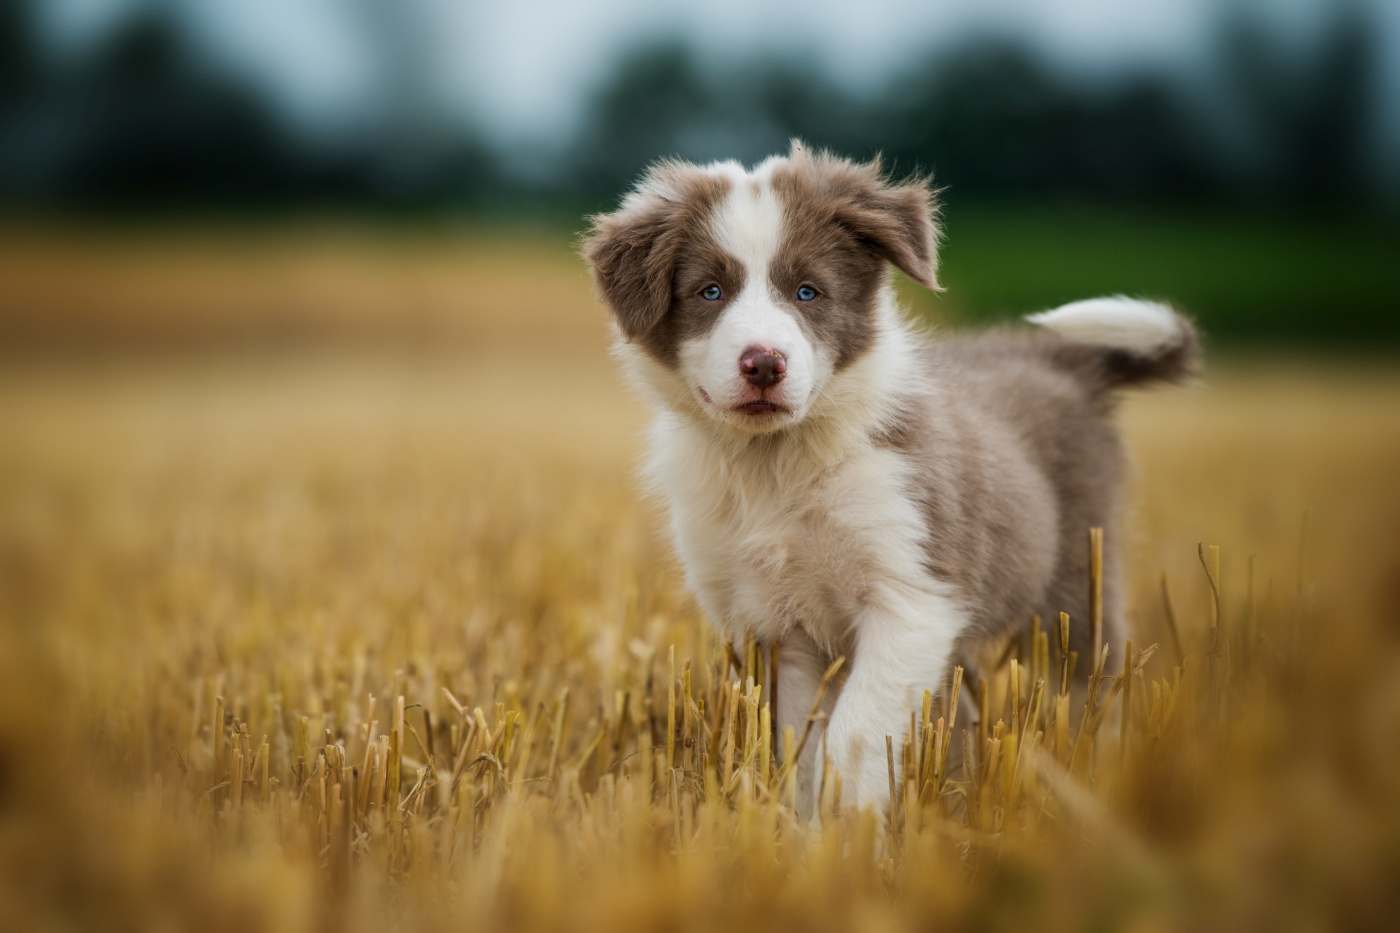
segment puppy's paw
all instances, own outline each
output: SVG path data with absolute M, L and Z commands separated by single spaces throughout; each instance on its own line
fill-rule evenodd
M 841 775 L 842 798 L 841 803 L 843 809 L 854 807 L 869 807 L 882 815 L 889 807 L 889 774 L 886 750 L 882 736 L 878 741 L 867 731 L 849 731 L 839 728 L 834 721 L 827 737 L 827 752 L 833 772 Z M 818 763 L 817 782 L 820 787 L 820 763 Z

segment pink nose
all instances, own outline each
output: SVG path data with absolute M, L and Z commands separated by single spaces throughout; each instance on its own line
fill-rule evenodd
M 774 349 L 758 346 L 753 346 L 746 349 L 741 355 L 739 362 L 739 368 L 742 375 L 749 384 L 761 389 L 766 389 L 776 384 L 784 378 L 786 371 L 786 362 L 784 356 Z

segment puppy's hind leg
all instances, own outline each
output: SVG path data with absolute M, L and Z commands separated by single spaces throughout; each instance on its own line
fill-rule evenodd
M 791 727 L 796 741 L 800 743 L 813 709 L 814 701 L 829 662 L 809 637 L 795 628 L 783 638 L 779 646 L 778 683 L 776 693 L 776 717 L 779 755 L 783 753 L 781 737 L 785 728 Z M 796 810 L 803 819 L 811 819 L 816 813 L 816 789 L 814 780 L 824 727 L 822 717 L 830 715 L 835 703 L 836 687 L 831 685 L 819 708 L 796 767 Z

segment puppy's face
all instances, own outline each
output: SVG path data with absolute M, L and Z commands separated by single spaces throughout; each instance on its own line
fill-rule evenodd
M 856 164 L 824 155 L 811 156 L 796 145 L 788 158 L 773 157 L 749 173 L 733 162 L 702 167 L 669 161 L 653 168 L 615 213 L 595 217 L 583 251 L 623 337 L 641 360 L 644 377 L 672 409 L 751 434 L 772 431 L 802 421 L 830 382 L 868 350 L 877 335 L 876 308 L 892 262 L 922 284 L 936 288 L 932 194 L 922 181 L 891 185 L 882 178 L 877 164 Z

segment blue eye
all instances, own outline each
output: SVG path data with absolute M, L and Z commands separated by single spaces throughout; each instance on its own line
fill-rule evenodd
M 818 294 L 815 288 L 808 285 L 804 285 L 797 288 L 796 295 L 797 300 L 805 302 L 814 300 Z
M 718 301 L 722 296 L 722 292 L 719 286 L 712 284 L 703 289 L 700 294 L 703 299 L 709 301 Z

